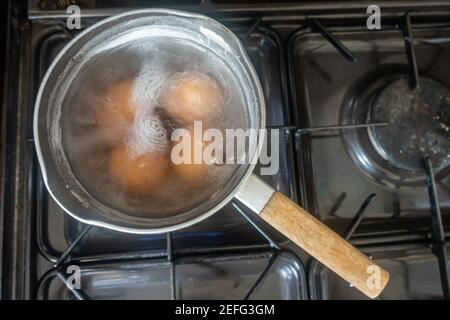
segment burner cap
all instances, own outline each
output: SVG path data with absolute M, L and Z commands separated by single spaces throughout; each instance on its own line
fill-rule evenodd
M 423 169 L 422 159 L 429 156 L 433 165 L 437 171 L 450 165 L 450 91 L 439 82 L 425 77 L 420 78 L 419 88 L 411 91 L 407 77 L 401 77 L 393 81 L 382 89 L 373 101 L 370 114 L 371 122 L 388 122 L 388 126 L 380 127 L 374 127 L 369 130 L 370 139 L 374 147 L 380 155 L 395 167 L 415 172 Z

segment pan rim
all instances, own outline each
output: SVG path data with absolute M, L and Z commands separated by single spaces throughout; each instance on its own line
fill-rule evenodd
M 84 30 L 70 41 L 58 54 L 50 65 L 42 80 L 36 97 L 36 101 L 34 106 L 33 125 L 33 132 L 36 152 L 44 183 L 49 193 L 55 202 L 68 214 L 72 217 L 83 223 L 97 226 L 121 232 L 137 234 L 152 234 L 163 233 L 177 230 L 191 226 L 208 218 L 218 211 L 231 201 L 253 171 L 262 148 L 264 136 L 262 132 L 265 128 L 265 102 L 259 78 L 242 44 L 235 34 L 225 26 L 211 18 L 201 14 L 193 13 L 177 10 L 153 8 L 127 11 L 107 18 L 95 23 Z M 259 126 L 258 139 L 256 147 L 249 159 L 249 163 L 236 184 L 230 191 L 230 192 L 208 210 L 186 221 L 169 226 L 150 228 L 142 228 L 123 226 L 114 223 L 98 220 L 84 218 L 67 207 L 55 194 L 53 184 L 49 180 L 47 172 L 47 165 L 42 153 L 41 142 L 39 138 L 39 130 L 38 125 L 42 103 L 43 92 L 47 89 L 50 77 L 54 75 L 54 70 L 66 54 L 68 50 L 78 43 L 79 39 L 83 38 L 89 33 L 103 25 L 128 16 L 144 15 L 161 14 L 173 15 L 181 17 L 203 20 L 218 27 L 226 33 L 234 43 L 240 56 L 243 60 L 248 71 L 248 76 L 257 95 L 258 106 L 259 110 Z

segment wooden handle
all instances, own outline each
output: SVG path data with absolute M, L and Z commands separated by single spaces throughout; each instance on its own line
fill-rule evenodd
M 366 256 L 324 224 L 279 192 L 275 192 L 262 210 L 259 216 L 323 264 L 370 298 L 375 298 L 382 292 L 388 281 L 389 275 L 385 270 L 378 266 Z

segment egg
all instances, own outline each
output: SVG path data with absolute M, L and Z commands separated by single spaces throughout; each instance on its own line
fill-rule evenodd
M 205 182 L 205 177 L 208 172 L 208 168 L 209 164 L 205 163 L 202 158 L 204 149 L 207 144 L 200 138 L 194 137 L 193 130 L 189 130 L 190 136 L 184 136 L 178 141 L 172 142 L 172 148 L 181 148 L 174 154 L 180 156 L 185 162 L 180 164 L 172 162 L 172 167 L 175 174 L 182 182 L 191 186 L 201 185 L 203 180 Z M 186 146 L 184 139 L 189 139 L 190 146 L 190 150 L 182 146 Z M 201 162 L 200 164 L 194 163 L 196 151 Z M 185 151 L 190 154 L 185 155 Z
M 161 95 L 161 102 L 164 110 L 170 118 L 186 126 L 192 125 L 195 120 L 200 121 L 208 120 L 217 114 L 223 101 L 223 94 L 219 84 L 215 80 L 203 73 L 198 73 L 184 74 L 184 73 L 174 77 L 168 81 L 167 87 L 163 89 Z
M 100 128 L 109 132 L 112 137 L 118 139 L 123 137 L 134 121 L 135 109 L 130 99 L 133 82 L 132 80 L 128 80 L 119 82 L 109 87 L 102 97 L 101 104 L 97 106 L 95 114 L 97 123 Z
M 157 192 L 164 183 L 170 171 L 170 161 L 167 154 L 159 151 L 147 152 L 140 155 L 134 156 L 126 144 L 122 144 L 112 149 L 109 160 L 109 174 L 116 179 L 121 186 L 131 193 L 142 195 L 149 195 Z

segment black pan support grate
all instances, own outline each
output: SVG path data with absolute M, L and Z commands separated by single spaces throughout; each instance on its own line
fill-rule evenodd
M 450 299 L 450 292 L 449 285 L 450 275 L 444 230 L 432 165 L 429 159 L 424 159 L 424 170 L 426 170 L 431 213 L 431 234 L 433 251 L 439 262 L 440 276 L 442 289 L 445 299 Z M 259 234 L 266 240 L 273 252 L 269 262 L 243 299 L 249 300 L 265 280 L 281 251 L 280 246 L 253 220 L 249 217 L 236 201 L 231 204 Z M 348 125 L 335 125 L 304 128 L 293 126 L 271 126 L 267 129 L 281 129 L 285 135 L 293 135 L 297 137 L 305 134 L 313 134 L 325 132 L 348 130 L 388 125 L 384 123 L 364 123 Z M 93 226 L 87 224 L 80 233 L 55 262 L 54 267 L 56 274 L 66 285 L 75 299 L 82 300 L 90 298 L 83 290 L 74 288 L 68 283 L 68 279 L 61 267 L 70 260 L 70 255 L 73 250 Z M 412 90 L 417 87 L 419 75 L 414 52 L 411 17 L 407 12 L 399 22 L 399 28 L 403 31 L 406 53 L 410 69 L 410 81 Z M 356 57 L 317 19 L 306 20 L 312 31 L 317 31 L 350 63 L 357 61 Z M 166 256 L 170 266 L 171 282 L 171 296 L 173 300 L 177 300 L 176 257 L 172 239 L 172 233 L 166 233 Z M 344 235 L 345 239 L 350 240 L 353 234 L 363 219 L 365 211 L 377 194 L 369 194 L 356 213 Z M 258 17 L 240 39 L 245 42 L 250 36 L 261 24 L 262 20 Z M 345 199 L 346 194 L 342 193 L 333 206 L 331 210 L 336 211 Z M 71 37 L 75 35 L 63 26 L 63 30 Z M 382 294 L 378 299 L 387 299 Z
M 70 262 L 71 254 L 77 246 L 89 232 L 92 228 L 97 228 L 91 225 L 84 225 L 84 227 L 77 237 L 71 243 L 57 259 L 53 266 L 53 270 L 48 270 L 44 276 L 53 273 L 62 281 L 75 299 L 80 300 L 90 300 L 89 296 L 84 290 L 75 288 L 71 283 L 64 271 L 64 267 L 66 263 Z M 232 201 L 232 205 L 236 211 L 240 213 L 245 220 L 267 241 L 272 250 L 272 254 L 267 265 L 245 296 L 244 300 L 250 299 L 263 282 L 271 270 L 271 268 L 277 260 L 281 251 L 280 246 L 256 223 L 249 217 L 236 201 Z M 166 233 L 166 253 L 165 255 L 170 266 L 170 290 L 172 299 L 177 300 L 176 261 L 175 252 L 171 232 Z M 240 38 L 244 43 L 260 25 L 262 19 L 256 19 L 251 25 L 249 29 Z M 73 38 L 78 33 L 67 30 L 64 24 L 60 23 L 61 28 L 69 38 Z M 289 135 L 292 133 L 288 130 L 284 130 L 285 134 Z M 34 143 L 33 139 L 29 139 L 28 143 Z M 40 281 L 41 285 L 44 282 Z
M 427 183 L 431 215 L 431 235 L 433 252 L 439 262 L 439 266 L 441 285 L 444 299 L 450 299 L 450 273 L 449 269 L 447 249 L 445 245 L 445 236 L 444 229 L 432 164 L 429 158 L 423 158 L 424 169 L 427 176 Z M 397 26 L 402 30 L 404 37 L 405 50 L 410 72 L 410 84 L 411 90 L 416 89 L 419 84 L 419 73 L 414 49 L 411 16 L 407 12 L 400 20 Z M 317 31 L 345 58 L 351 63 L 357 61 L 356 57 L 329 31 L 315 18 L 310 21 L 310 28 Z M 299 135 L 319 132 L 324 131 L 344 130 L 386 125 L 388 123 L 371 123 L 367 124 L 340 125 L 305 128 L 287 127 L 286 130 L 293 130 Z M 345 234 L 345 239 L 349 240 L 362 220 L 365 210 L 376 195 L 371 193 L 363 203 L 352 220 Z M 336 211 L 345 198 L 344 192 L 337 200 L 332 210 Z M 380 299 L 386 299 L 381 294 Z
M 428 159 L 424 159 L 424 168 L 427 174 L 428 191 L 429 195 L 431 216 L 431 235 L 433 252 L 439 260 L 440 277 L 442 289 L 445 299 L 450 299 L 448 256 L 446 251 L 444 230 L 432 165 Z M 55 273 L 65 284 L 75 299 L 83 300 L 91 298 L 82 290 L 73 288 L 69 283 L 63 268 L 72 260 L 71 254 L 77 246 L 96 226 L 86 225 L 81 229 L 78 235 L 64 251 L 56 258 L 52 268 L 45 273 Z M 414 51 L 411 17 L 409 13 L 404 14 L 404 6 L 394 8 L 391 17 L 399 17 L 396 24 L 398 29 L 402 30 L 405 44 L 405 50 L 409 65 L 411 80 L 411 87 L 415 88 L 418 83 L 419 74 Z M 232 205 L 245 219 L 267 242 L 272 251 L 272 255 L 269 262 L 255 282 L 243 298 L 250 299 L 264 281 L 281 252 L 281 246 L 251 218 L 247 214 L 239 203 L 233 201 Z M 304 13 L 299 16 L 302 24 L 299 29 L 309 28 L 310 32 L 318 32 L 350 63 L 356 61 L 356 57 L 326 26 L 325 20 L 321 21 L 317 18 L 309 18 Z M 288 137 L 299 138 L 303 135 L 312 135 L 317 133 L 341 131 L 374 126 L 383 126 L 387 123 L 358 123 L 350 125 L 337 125 L 303 128 L 294 125 L 278 126 L 270 126 L 269 129 L 280 129 Z M 171 299 L 177 299 L 177 290 L 176 271 L 177 257 L 172 238 L 173 234 L 169 232 L 166 236 L 166 250 L 165 255 L 171 267 Z M 241 38 L 244 42 L 267 20 L 270 24 L 271 19 L 263 19 L 267 8 L 260 9 L 252 7 L 235 11 L 244 15 L 251 13 L 254 18 L 250 20 L 251 25 Z M 375 197 L 375 194 L 369 194 L 356 213 L 343 236 L 349 241 L 363 219 L 365 211 Z M 275 12 L 283 22 L 279 25 L 289 24 L 290 7 L 281 6 Z M 37 1 L 30 1 L 29 12 L 29 19 L 39 19 L 39 13 L 42 9 L 36 8 Z M 337 199 L 330 211 L 336 212 L 348 195 L 344 192 Z M 317 7 L 318 13 L 333 9 L 324 4 Z M 227 5 L 223 5 L 221 9 L 225 15 L 233 13 Z M 43 12 L 43 19 L 53 19 L 52 11 Z M 354 11 L 350 4 L 344 6 L 339 4 L 334 10 L 341 10 L 347 8 Z M 66 29 L 64 24 L 63 29 L 68 37 L 73 37 L 75 33 Z M 28 147 L 33 148 L 34 139 L 27 139 Z M 65 13 L 56 13 L 55 18 L 65 17 Z M 206 4 L 206 9 L 213 4 L 203 0 L 202 4 Z M 134 259 L 144 259 L 143 255 Z

